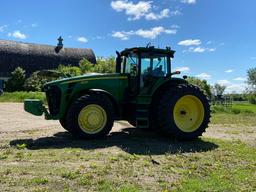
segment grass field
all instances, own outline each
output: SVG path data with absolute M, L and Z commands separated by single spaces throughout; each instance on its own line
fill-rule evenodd
M 12 141 L 10 146 L 2 146 L 0 157 L 1 166 L 0 169 L 0 175 L 1 191 L 9 190 L 10 191 L 41 191 L 192 191 L 254 191 L 256 188 L 255 177 L 256 161 L 256 149 L 243 143 L 238 141 L 228 142 L 220 140 L 207 138 L 201 139 L 197 141 L 182 143 L 155 138 L 155 142 L 148 145 L 140 144 L 141 138 L 131 138 L 137 140 L 137 142 L 133 142 L 128 146 L 119 141 L 97 141 L 99 142 L 74 141 L 66 136 L 62 139 L 66 143 L 58 144 L 50 138 L 32 141 L 28 140 L 18 141 Z M 156 149 L 152 144 L 161 144 L 161 149 Z M 58 137 L 56 141 L 62 141 Z
M 234 103 L 233 106 L 234 109 L 238 109 L 242 111 L 253 111 L 251 112 L 256 113 L 256 105 L 247 103 Z
M 23 102 L 25 98 L 26 99 L 39 99 L 44 101 L 44 102 L 46 101 L 45 94 L 46 93 L 40 92 L 15 92 L 11 93 L 5 92 L 4 94 L 0 96 L 0 102 Z

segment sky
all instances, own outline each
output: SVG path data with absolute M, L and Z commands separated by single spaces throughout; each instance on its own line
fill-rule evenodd
M 227 87 L 226 92 L 234 92 L 241 93 L 246 87 L 246 73 L 249 68 L 256 67 L 256 0 L 250 0 L 161 0 L 94 0 L 46 0 L 42 1 L 28 0 L 23 1 L 17 0 L 2 0 L 0 4 L 0 39 L 45 44 L 56 45 L 58 36 L 63 36 L 65 47 L 89 48 L 93 49 L 96 55 L 105 57 L 114 56 L 116 49 L 120 51 L 126 48 L 140 46 L 145 46 L 150 43 L 156 47 L 164 48 L 169 45 L 176 52 L 173 61 L 172 70 L 180 70 L 182 74 L 205 79 L 211 84 L 218 83 Z

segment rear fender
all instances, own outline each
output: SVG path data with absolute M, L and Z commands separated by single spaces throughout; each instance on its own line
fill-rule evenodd
M 151 95 L 152 97 L 152 101 L 154 101 L 163 91 L 168 86 L 177 86 L 179 84 L 187 84 L 189 83 L 185 80 L 180 78 L 170 78 L 172 79 L 168 79 L 164 81 L 163 81 L 155 86 L 154 87 L 152 93 L 151 91 L 152 95 Z

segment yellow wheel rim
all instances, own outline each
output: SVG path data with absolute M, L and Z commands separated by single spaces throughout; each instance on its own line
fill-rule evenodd
M 107 122 L 107 116 L 106 111 L 100 106 L 95 104 L 92 104 L 88 105 L 81 110 L 78 117 L 78 123 L 82 131 L 83 131 L 88 134 L 95 134 L 101 131 L 105 126 Z
M 203 121 L 205 112 L 204 109 L 202 102 L 196 97 L 192 95 L 187 95 L 182 97 L 177 101 L 177 102 L 174 107 L 173 114 L 175 123 L 178 128 L 184 132 L 192 132 L 198 129 L 201 125 Z

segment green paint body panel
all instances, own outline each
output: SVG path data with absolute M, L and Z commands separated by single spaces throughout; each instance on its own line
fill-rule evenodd
M 149 89 L 143 92 L 143 89 L 136 97 L 127 99 L 127 94 L 129 84 L 128 79 L 128 75 L 122 74 L 102 74 L 100 75 L 87 75 L 59 80 L 48 83 L 45 86 L 45 88 L 52 86 L 57 86 L 61 90 L 60 109 L 59 113 L 55 115 L 50 115 L 47 109 L 43 105 L 42 101 L 31 99 L 26 99 L 24 102 L 24 110 L 32 114 L 39 116 L 45 113 L 46 119 L 50 119 L 57 120 L 63 118 L 71 103 L 77 99 L 78 97 L 83 95 L 90 91 L 100 91 L 112 97 L 116 102 L 122 114 L 122 105 L 126 103 L 127 104 L 140 104 L 151 105 L 152 97 L 156 90 L 162 85 L 171 81 L 179 81 L 185 83 L 187 82 L 183 79 L 177 78 L 161 78 Z M 121 115 L 118 119 L 124 119 Z
M 41 116 L 42 114 L 43 116 L 44 110 L 43 102 L 41 100 L 33 99 L 27 99 L 25 100 L 24 101 L 24 110 L 36 116 Z

